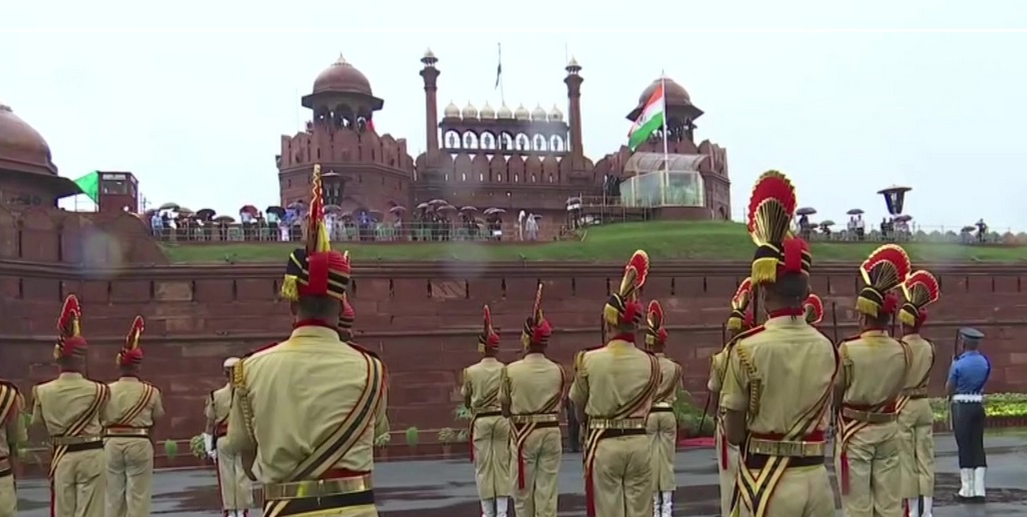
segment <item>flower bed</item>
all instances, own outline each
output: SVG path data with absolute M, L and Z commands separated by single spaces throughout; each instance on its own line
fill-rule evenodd
M 1019 393 L 1000 393 L 984 395 L 984 402 L 986 417 L 985 427 L 990 428 L 1027 427 L 1027 394 Z M 929 399 L 934 417 L 934 431 L 949 431 L 949 420 L 950 404 L 947 398 L 938 397 Z

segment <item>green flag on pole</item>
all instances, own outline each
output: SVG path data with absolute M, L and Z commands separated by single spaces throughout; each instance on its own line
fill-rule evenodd
M 94 203 L 98 203 L 100 176 L 99 171 L 94 171 L 74 180 L 74 183 L 79 186 L 83 193 L 89 197 Z

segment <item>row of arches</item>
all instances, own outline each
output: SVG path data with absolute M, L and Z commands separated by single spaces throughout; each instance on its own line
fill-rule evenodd
M 472 131 L 466 131 L 462 133 L 456 130 L 449 130 L 445 132 L 443 141 L 446 149 L 481 149 L 528 152 L 567 152 L 565 135 L 550 135 L 536 134 L 530 135 L 523 133 L 512 134 L 507 132 L 502 132 L 497 135 L 487 131 L 479 133 Z

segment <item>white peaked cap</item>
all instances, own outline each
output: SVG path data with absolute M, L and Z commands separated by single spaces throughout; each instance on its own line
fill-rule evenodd
M 231 368 L 240 361 L 240 359 L 236 357 L 230 357 L 225 360 L 223 364 L 223 368 Z

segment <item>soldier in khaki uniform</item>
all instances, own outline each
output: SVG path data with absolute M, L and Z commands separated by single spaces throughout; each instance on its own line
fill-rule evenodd
M 940 299 L 940 290 L 936 278 L 927 271 L 916 271 L 908 276 L 902 286 L 907 301 L 900 307 L 899 316 L 903 331 L 902 341 L 909 347 L 910 366 L 902 396 L 898 403 L 898 423 L 900 435 L 900 465 L 903 479 L 902 490 L 910 516 L 933 517 L 934 465 L 933 413 L 928 400 L 928 386 L 931 372 L 935 359 L 935 347 L 930 341 L 921 336 L 920 331 L 927 318 L 926 307 Z M 922 496 L 922 512 L 919 502 Z
M 223 363 L 223 371 L 227 380 L 225 385 L 210 392 L 204 410 L 206 421 L 206 429 L 204 435 L 208 455 L 216 462 L 217 478 L 224 517 L 248 517 L 248 510 L 253 504 L 251 483 L 244 471 L 242 457 L 225 452 L 225 438 L 228 432 L 228 423 L 233 402 L 232 372 L 239 359 L 235 357 L 229 357 Z
M 350 283 L 350 262 L 344 254 L 331 249 L 324 221 L 320 165 L 315 166 L 312 179 L 314 193 L 310 208 L 307 246 L 290 254 L 281 296 L 288 300 L 296 322 L 289 339 L 245 355 L 233 368 L 234 399 L 222 454 L 241 455 L 246 473 L 260 472 L 264 496 L 263 517 L 305 516 L 310 517 L 378 517 L 372 488 L 373 438 L 387 431 L 385 366 L 373 353 L 340 339 L 339 324 L 343 297 Z
M 508 503 L 513 491 L 511 479 L 510 421 L 502 416 L 500 401 L 501 382 L 504 365 L 496 358 L 500 340 L 492 325 L 490 309 L 486 305 L 483 310 L 484 329 L 478 340 L 478 350 L 484 356 L 479 362 L 464 369 L 461 392 L 465 405 L 472 413 L 469 431 L 471 458 L 474 464 L 477 488 L 484 517 L 506 517 L 508 513 Z
M 719 407 L 716 419 L 715 442 L 720 490 L 721 510 L 721 517 L 730 517 L 733 505 L 734 489 L 738 466 L 738 446 L 728 443 L 724 430 L 724 409 Z M 729 344 L 738 335 L 753 328 L 753 318 L 748 309 L 752 296 L 752 286 L 751 279 L 747 277 L 739 286 L 731 301 L 732 311 L 726 323 L 726 327 L 729 334 Z M 711 397 L 719 398 L 727 365 L 728 349 L 725 342 L 725 348 L 711 357 L 711 368 L 707 385 Z
M 65 301 L 58 322 L 60 336 L 53 352 L 61 371 L 57 379 L 34 387 L 32 425 L 44 425 L 50 437 L 52 457 L 49 473 L 51 488 L 51 517 L 104 517 L 106 470 L 101 420 L 111 393 L 106 384 L 93 381 L 83 376 L 87 344 L 80 331 L 81 308 L 76 297 L 70 294 Z
M 760 308 L 766 312 L 767 319 L 765 323 L 735 337 L 728 347 L 727 365 L 719 403 L 724 409 L 724 428 L 729 442 L 738 445 L 742 451 L 735 490 L 737 494 L 734 510 L 744 516 L 765 517 L 826 517 L 835 515 L 832 494 L 824 461 L 826 428 L 833 383 L 838 370 L 837 353 L 831 341 L 806 322 L 802 305 L 809 293 L 809 277 L 812 261 L 808 246 L 804 241 L 788 234 L 796 205 L 794 187 L 782 173 L 770 171 L 761 176 L 753 192 L 748 227 L 757 248 L 752 266 L 751 280 L 760 297 Z
M 897 424 L 896 403 L 906 383 L 909 360 L 909 348 L 890 336 L 888 330 L 899 305 L 897 296 L 891 291 L 903 282 L 910 271 L 909 257 L 900 246 L 886 245 L 873 252 L 859 268 L 865 285 L 857 296 L 856 310 L 860 317 L 861 334 L 841 342 L 838 347 L 843 367 L 836 387 L 835 407 L 839 408 L 836 444 L 836 466 L 843 507 L 848 517 L 899 517 L 902 512 L 899 428 Z
M 647 431 L 650 438 L 650 445 L 652 465 L 654 517 L 673 517 L 673 494 L 677 486 L 674 466 L 677 432 L 677 420 L 673 411 L 673 405 L 677 398 L 677 391 L 682 385 L 682 368 L 677 362 L 665 355 L 665 349 L 668 333 L 664 327 L 665 319 L 662 307 L 656 300 L 650 302 L 647 313 L 647 324 L 645 340 L 647 350 L 657 357 L 661 372 L 661 383 L 653 399 L 653 404 L 647 419 Z
M 124 347 L 117 355 L 116 362 L 121 372 L 121 379 L 108 384 L 111 398 L 102 417 L 105 428 L 105 451 L 107 462 L 107 506 L 106 517 L 133 517 L 150 515 L 154 453 L 151 432 L 153 426 L 164 414 L 160 390 L 153 385 L 140 379 L 139 372 L 144 353 L 138 344 L 144 328 L 144 319 L 138 315 L 134 320 Z
M 646 419 L 661 382 L 660 364 L 656 356 L 635 347 L 635 336 L 646 315 L 646 308 L 637 298 L 648 274 L 649 260 L 645 252 L 640 250 L 635 252 L 628 264 L 618 290 L 609 297 L 603 311 L 604 324 L 614 337 L 605 346 L 579 352 L 575 361 L 575 377 L 569 394 L 574 406 L 587 417 L 584 457 L 586 508 L 588 517 L 650 517 L 653 512 L 652 465 L 646 428 Z
M 504 414 L 509 415 L 512 430 L 511 451 L 511 475 L 516 483 L 514 491 L 515 513 L 518 517 L 556 517 L 558 504 L 558 477 L 562 454 L 562 439 L 559 423 L 559 411 L 565 390 L 565 375 L 562 366 L 546 357 L 545 352 L 553 329 L 542 314 L 541 306 L 543 285 L 539 284 L 532 316 L 526 319 L 521 337 L 522 346 L 526 354 L 523 359 L 510 363 L 502 371 L 499 399 Z
M 16 456 L 17 446 L 27 440 L 27 435 L 21 416 L 24 410 L 24 399 L 17 387 L 11 382 L 0 380 L 0 517 L 14 517 L 17 509 L 17 500 L 14 473 L 14 464 L 17 460 Z

